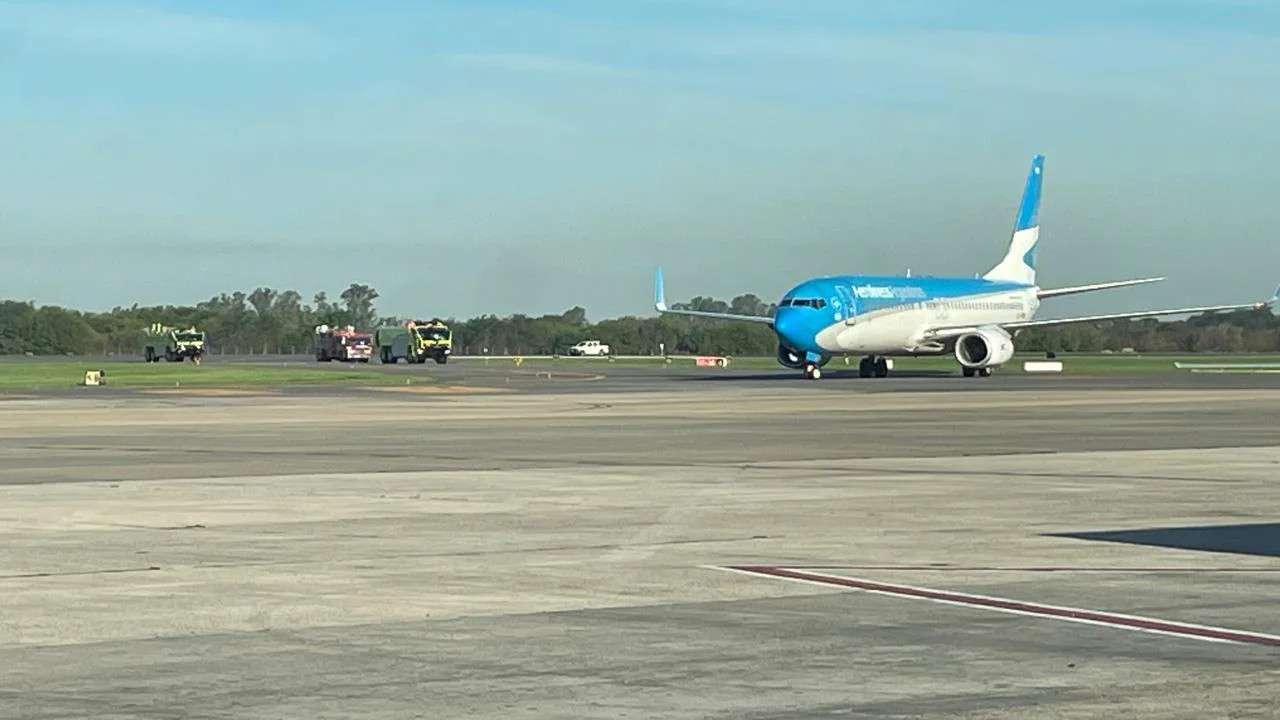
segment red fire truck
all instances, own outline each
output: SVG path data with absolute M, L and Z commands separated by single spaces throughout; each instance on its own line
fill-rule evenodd
M 372 337 L 370 333 L 359 332 L 352 326 L 333 328 L 327 325 L 320 325 L 315 327 L 316 341 L 316 361 L 331 361 L 335 360 L 368 363 L 372 354 Z

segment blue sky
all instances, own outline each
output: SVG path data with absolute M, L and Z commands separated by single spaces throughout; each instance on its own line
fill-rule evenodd
M 1261 299 L 1280 281 L 1273 229 L 1280 224 L 1276 73 L 1280 63 L 1280 2 L 1101 0 L 1058 3 L 867 0 L 387 1 L 0 2 L 0 291 L 0 296 L 93 309 L 136 303 L 193 303 L 220 292 L 264 286 L 336 293 L 353 280 L 377 287 L 383 312 L 405 314 L 544 313 L 583 304 L 592 317 L 649 313 L 653 267 L 662 264 L 671 295 L 758 293 L 772 300 L 805 276 L 834 272 L 963 274 L 984 271 L 1002 256 L 1030 156 L 1047 154 L 1039 279 L 1048 286 L 1163 273 L 1171 279 L 1156 286 L 1058 301 L 1045 312 Z

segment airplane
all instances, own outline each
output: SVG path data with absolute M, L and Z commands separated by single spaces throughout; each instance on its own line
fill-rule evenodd
M 1044 155 L 1033 156 L 1007 252 L 1001 261 L 980 277 L 880 276 L 845 275 L 816 277 L 799 283 L 785 293 L 772 317 L 668 308 L 661 267 L 655 274 L 655 307 L 658 313 L 768 324 L 778 337 L 776 359 L 785 368 L 802 370 L 806 379 L 819 380 L 824 366 L 834 357 L 863 356 L 859 366 L 859 376 L 882 378 L 889 374 L 888 357 L 954 355 L 965 377 L 985 377 L 1014 357 L 1014 336 L 1024 329 L 1133 318 L 1166 316 L 1269 307 L 1280 299 L 1280 288 L 1269 300 L 1245 304 L 1181 308 L 1034 320 L 1042 299 L 1156 282 L 1166 278 L 1152 277 L 1042 290 L 1036 283 L 1036 260 Z

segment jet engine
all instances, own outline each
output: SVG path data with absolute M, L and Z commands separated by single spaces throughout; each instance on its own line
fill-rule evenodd
M 1014 348 L 1011 336 L 1001 328 L 987 327 L 958 337 L 955 344 L 955 355 L 960 364 L 967 368 L 984 368 L 1001 365 L 1013 358 Z
M 805 353 L 793 350 L 784 345 L 779 343 L 776 353 L 777 360 L 781 365 L 790 369 L 802 369 L 805 364 Z

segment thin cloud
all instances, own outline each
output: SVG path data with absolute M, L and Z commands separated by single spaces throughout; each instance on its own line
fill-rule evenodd
M 1268 65 L 1256 60 L 1273 54 L 1272 40 L 1215 29 L 1169 33 L 1126 33 L 1111 31 L 1041 35 L 1010 31 L 952 30 L 839 31 L 835 30 L 734 31 L 675 34 L 668 40 L 668 51 L 699 59 L 728 73 L 736 63 L 799 72 L 858 73 L 886 84 L 926 80 L 934 87 L 948 86 L 963 91 L 1020 91 L 1114 98 L 1123 100 L 1146 99 L 1184 100 L 1198 89 L 1212 90 L 1228 83 L 1239 85 L 1262 82 Z M 1134 78 L 1155 73 L 1177 73 L 1180 83 L 1144 83 Z
M 533 73 L 615 78 L 619 77 L 638 76 L 637 71 L 619 66 L 537 54 L 507 53 L 457 53 L 445 56 L 445 61 L 450 64 L 500 70 L 515 73 Z
M 178 56 L 272 56 L 312 50 L 331 42 L 303 26 L 203 13 L 170 11 L 127 3 L 94 4 L 70 3 L 0 2 L 0 32 L 31 41 L 52 42 L 82 50 Z

